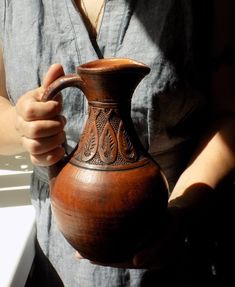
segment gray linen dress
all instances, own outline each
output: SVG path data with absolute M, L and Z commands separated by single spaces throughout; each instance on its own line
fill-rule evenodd
M 206 98 L 197 83 L 198 78 L 195 74 L 193 52 L 193 22 L 190 0 L 107 0 L 97 42 L 91 40 L 79 12 L 70 0 L 13 0 L 1 0 L 0 9 L 0 34 L 3 47 L 7 89 L 10 100 L 15 103 L 22 94 L 41 85 L 43 77 L 51 63 L 62 63 L 66 73 L 74 72 L 77 65 L 102 57 L 128 57 L 143 62 L 151 67 L 151 73 L 143 80 L 134 93 L 132 104 L 132 117 L 141 141 L 165 172 L 171 188 L 184 168 L 196 142 L 197 134 L 202 127 L 200 120 L 204 120 L 206 102 Z M 35 265 L 40 264 L 40 271 L 37 280 L 38 286 L 94 287 L 141 286 L 168 286 L 166 282 L 175 282 L 177 287 L 187 282 L 186 270 L 182 271 L 180 264 L 174 271 L 155 272 L 144 270 L 133 270 L 96 266 L 85 260 L 78 260 L 74 257 L 75 252 L 59 232 L 52 216 L 49 197 L 47 169 L 36 167 L 32 179 L 32 203 L 36 207 L 38 251 Z M 68 88 L 63 92 L 64 102 L 64 113 L 68 120 L 66 127 L 68 152 L 72 151 L 80 136 L 87 114 L 87 104 L 83 94 L 77 90 Z

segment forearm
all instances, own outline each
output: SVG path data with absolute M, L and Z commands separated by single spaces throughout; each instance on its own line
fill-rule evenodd
M 235 128 L 235 119 L 231 117 L 224 120 L 219 124 L 210 137 L 196 153 L 187 169 L 183 172 L 176 185 L 170 197 L 170 202 L 174 202 L 177 197 L 177 204 L 184 206 L 188 206 L 199 203 L 208 194 L 201 192 L 195 193 L 195 189 L 198 185 L 198 191 L 202 186 L 207 187 L 206 190 L 211 192 L 225 179 L 235 170 L 235 140 L 234 136 Z M 194 189 L 194 193 L 190 192 Z
M 0 154 L 3 155 L 11 155 L 20 153 L 25 151 L 25 150 L 22 145 L 21 141 L 21 137 L 19 133 L 17 131 L 15 125 L 16 112 L 15 109 L 6 98 L 0 97 Z
M 24 151 L 24 150 L 21 144 L 21 138 L 16 130 L 15 125 L 15 121 L 16 115 L 15 108 L 11 104 L 8 99 L 6 88 L 4 62 L 3 60 L 2 45 L 0 41 L 0 155 L 10 155 L 20 153 Z

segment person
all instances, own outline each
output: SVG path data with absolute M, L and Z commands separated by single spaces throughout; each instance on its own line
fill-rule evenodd
M 32 286 L 64 286 L 68 287 L 111 286 L 189 286 L 226 286 L 228 280 L 234 281 L 232 267 L 229 260 L 232 256 L 232 208 L 234 194 L 233 175 L 235 165 L 234 116 L 235 109 L 234 88 L 234 38 L 232 34 L 234 4 L 232 0 L 205 2 L 161 0 L 112 1 L 108 0 L 20 1 L 4 0 L 0 5 L 1 72 L 0 91 L 0 153 L 8 156 L 27 151 L 34 166 L 31 185 L 32 202 L 36 209 L 37 245 L 35 261 L 28 284 Z M 80 257 L 61 235 L 51 213 L 48 182 L 48 167 L 63 158 L 65 153 L 71 153 L 80 137 L 87 114 L 87 104 L 83 94 L 78 90 L 68 88 L 54 99 L 45 103 L 40 101 L 45 90 L 58 77 L 75 71 L 75 67 L 83 63 L 103 57 L 127 57 L 143 62 L 151 68 L 151 72 L 136 89 L 132 102 L 132 118 L 138 134 L 144 146 L 161 167 L 169 183 L 170 192 L 168 211 L 161 234 L 135 256 L 130 263 L 117 266 L 101 266 Z M 66 151 L 63 144 L 66 138 Z

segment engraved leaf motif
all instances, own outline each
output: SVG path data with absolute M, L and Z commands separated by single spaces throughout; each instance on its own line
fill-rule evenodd
M 87 157 L 89 157 L 94 149 L 95 145 L 95 139 L 94 134 L 90 134 L 90 135 L 87 142 L 85 143 L 84 148 L 84 155 Z
M 121 154 L 127 161 L 132 162 L 136 161 L 137 159 L 137 153 L 134 147 L 126 130 L 124 127 L 123 122 L 121 121 L 119 126 L 118 135 L 118 141 L 119 151 Z
M 87 138 L 86 136 L 83 142 L 83 146 L 81 158 L 84 161 L 88 161 L 93 158 L 96 153 L 98 145 L 98 135 L 96 127 L 95 122 L 91 125 L 90 129 L 87 134 Z
M 117 155 L 117 142 L 115 133 L 110 123 L 108 122 L 107 122 L 103 131 L 101 135 L 100 141 L 99 152 L 101 160 L 105 163 L 109 164 L 113 163 L 116 159 Z
M 104 155 L 107 157 L 109 157 L 111 154 L 115 143 L 114 143 L 113 139 L 109 130 L 107 130 L 106 133 L 104 140 L 105 142 L 104 147 L 105 145 L 104 151 Z

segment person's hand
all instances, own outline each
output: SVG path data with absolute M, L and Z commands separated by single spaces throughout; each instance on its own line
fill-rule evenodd
M 21 141 L 24 148 L 30 155 L 30 159 L 34 165 L 49 166 L 57 162 L 63 157 L 65 152 L 62 144 L 64 143 L 65 139 L 64 127 L 66 123 L 64 116 L 60 115 L 62 108 L 62 99 L 60 95 L 56 96 L 55 100 L 45 102 L 41 102 L 42 95 L 47 87 L 56 79 L 64 74 L 62 66 L 58 64 L 54 64 L 49 69 L 44 79 L 42 86 L 34 90 L 32 90 L 21 96 L 15 106 L 16 112 L 16 128 L 21 137 Z

